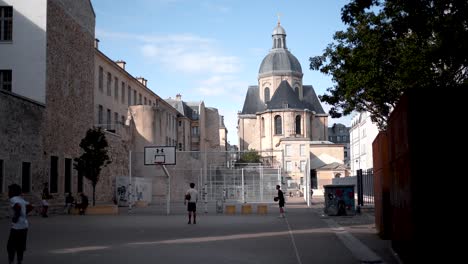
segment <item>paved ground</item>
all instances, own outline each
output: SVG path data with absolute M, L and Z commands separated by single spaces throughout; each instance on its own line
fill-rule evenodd
M 272 204 L 267 215 L 238 215 L 231 216 L 212 213 L 207 214 L 199 213 L 197 225 L 188 225 L 182 206 L 173 206 L 172 215 L 166 216 L 160 208 L 135 209 L 130 216 L 125 209 L 118 216 L 53 216 L 49 218 L 30 217 L 31 226 L 28 239 L 28 250 L 25 255 L 25 263 L 45 263 L 49 264 L 62 263 L 72 264 L 85 263 L 110 263 L 114 264 L 127 263 L 201 263 L 205 264 L 234 263 L 289 263 L 293 264 L 312 263 L 357 263 L 381 261 L 387 263 L 397 263 L 392 257 L 387 243 L 377 238 L 373 224 L 369 217 L 363 215 L 345 218 L 335 218 L 323 216 L 320 201 L 316 201 L 310 209 L 299 201 L 290 200 L 287 204 L 287 219 L 277 219 L 278 208 Z M 6 240 L 9 230 L 9 221 L 3 218 L 0 223 L 0 240 L 0 248 L 6 253 Z M 0 254 L 0 263 L 6 263 L 6 254 Z

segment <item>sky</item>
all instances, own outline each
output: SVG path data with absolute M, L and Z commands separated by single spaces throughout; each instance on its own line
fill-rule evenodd
M 238 145 L 237 130 L 237 113 L 242 110 L 248 85 L 258 85 L 258 70 L 263 59 L 272 47 L 271 35 L 279 19 L 286 32 L 288 49 L 298 58 L 302 67 L 304 85 L 312 85 L 318 95 L 324 94 L 333 84 L 331 77 L 309 69 L 309 57 L 321 55 L 328 44 L 332 42 L 334 33 L 346 28 L 340 19 L 341 15 L 340 10 L 349 1 L 339 0 L 319 1 L 315 0 L 133 0 L 91 0 L 96 14 L 96 37 L 100 40 L 99 49 L 113 60 L 126 60 L 126 70 L 135 77 L 143 77 L 148 80 L 148 87 L 162 98 L 175 98 L 176 94 L 182 94 L 182 101 L 204 101 L 205 106 L 217 108 L 220 115 L 224 116 L 230 144 Z M 329 118 L 329 126 L 336 122 L 350 126 L 351 116 L 338 119 Z M 330 107 L 322 102 L 326 112 Z

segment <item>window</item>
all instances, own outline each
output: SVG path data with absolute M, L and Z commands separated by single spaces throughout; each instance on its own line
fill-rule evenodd
M 306 156 L 305 149 L 305 145 L 300 145 L 300 156 Z
M 133 92 L 133 105 L 137 105 L 137 92 L 135 89 Z
M 346 151 L 344 151 L 344 157 L 347 158 L 348 156 L 348 152 Z
M 182 143 L 177 144 L 179 145 L 179 151 L 180 151 L 184 150 L 182 148 Z
M 103 106 L 101 105 L 99 105 L 98 110 L 98 125 L 103 124 Z
M 121 85 L 121 103 L 124 104 L 125 102 L 125 82 L 122 82 Z
M 65 177 L 64 188 L 64 192 L 67 193 L 72 191 L 71 185 L 72 185 L 71 177 L 72 173 L 72 159 L 66 158 L 65 159 L 65 171 L 64 173 Z
M 50 174 L 50 178 L 49 182 L 50 186 L 50 192 L 53 193 L 57 193 L 58 191 L 58 157 L 56 156 L 51 156 Z
M 265 120 L 262 116 L 261 121 L 261 136 L 264 137 L 265 135 Z
M 300 170 L 301 172 L 305 172 L 306 166 L 306 161 L 300 161 Z
M 11 6 L 0 6 L 0 41 L 11 41 L 12 39 L 13 21 L 12 16 L 13 18 L 13 7 Z
M 337 136 L 337 142 L 340 142 L 341 140 L 341 136 Z
M 121 117 L 121 124 L 124 125 L 125 123 L 125 118 L 123 114 Z
M 144 97 L 144 105 L 147 105 L 147 99 L 148 98 Z
M 285 156 L 291 156 L 292 152 L 291 151 L 291 145 L 285 145 Z
M 22 162 L 22 180 L 21 182 L 22 192 L 27 193 L 31 191 L 31 163 L 29 162 Z
M 194 126 L 193 128 L 192 126 L 192 135 L 194 136 L 198 136 L 199 134 L 199 127 L 198 126 Z
M 301 116 L 299 115 L 297 115 L 295 119 L 295 134 L 301 134 Z
M 152 105 L 152 101 L 150 100 L 148 100 L 148 105 L 151 106 Z
M 108 72 L 107 75 L 107 85 L 106 83 L 107 91 L 107 95 L 110 96 L 111 96 L 111 88 L 112 76 L 110 72 Z
M 77 192 L 83 192 L 83 176 L 82 172 L 78 171 L 78 175 L 77 186 L 78 184 L 77 188 Z
M 178 121 L 179 127 L 183 126 L 182 125 L 182 122 L 180 121 Z
M 100 65 L 99 69 L 98 78 L 98 87 L 100 91 L 103 91 L 103 69 Z
M 2 160 L 0 160 L 0 193 L 3 192 L 4 186 L 3 188 L 4 184 L 4 161 Z
M 114 96 L 115 100 L 119 101 L 118 100 L 119 94 L 118 79 L 116 76 L 114 79 Z
M 139 105 L 143 104 L 142 103 L 142 95 L 140 92 L 139 97 Z
M 111 122 L 112 124 L 111 115 L 111 110 L 109 109 L 107 109 L 107 121 L 106 119 L 107 123 L 106 122 L 107 126 L 107 130 L 110 130 L 111 128 Z
M 12 70 L 0 70 L 0 89 L 1 89 L 12 92 Z
M 282 121 L 281 116 L 277 115 L 277 117 L 276 115 L 274 119 L 275 125 L 275 135 L 281 135 L 282 133 Z
M 270 101 L 270 90 L 268 87 L 264 89 L 264 97 L 265 103 Z
M 290 161 L 286 161 L 286 172 L 291 172 L 292 170 L 292 162 Z
M 362 144 L 362 146 L 361 153 L 364 154 L 366 153 L 366 149 L 365 146 L 366 148 L 365 144 Z
M 114 112 L 114 121 L 117 126 L 119 122 L 119 114 L 116 112 Z
M 131 104 L 131 88 L 132 87 L 128 86 L 128 99 L 127 97 L 128 102 L 128 106 L 132 105 Z

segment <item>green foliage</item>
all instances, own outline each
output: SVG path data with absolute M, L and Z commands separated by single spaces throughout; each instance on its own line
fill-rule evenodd
M 391 111 L 404 91 L 413 88 L 448 88 L 467 87 L 468 79 L 468 1 L 454 1 L 418 0 L 414 1 L 396 0 L 379 1 L 375 0 L 353 0 L 342 9 L 342 21 L 349 26 L 345 31 L 335 32 L 333 43 L 329 44 L 322 55 L 310 58 L 310 68 L 331 76 L 335 86 L 327 89 L 327 93 L 319 97 L 321 100 L 331 105 L 330 116 L 337 117 L 349 114 L 353 111 L 370 111 L 373 121 L 378 123 L 380 129 L 384 129 Z
M 79 157 L 74 159 L 74 168 L 81 174 L 91 181 L 93 188 L 93 206 L 95 203 L 95 188 L 99 180 L 101 169 L 111 163 L 107 148 L 108 148 L 108 143 L 105 137 L 105 135 L 100 128 L 94 128 L 88 130 L 85 137 L 81 141 L 80 146 L 83 151 L 82 155 Z
M 261 157 L 256 150 L 250 150 L 248 151 L 243 153 L 240 158 L 238 162 L 241 163 L 261 163 Z

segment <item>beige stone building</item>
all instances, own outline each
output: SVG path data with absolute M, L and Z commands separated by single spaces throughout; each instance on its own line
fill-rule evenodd
M 343 163 L 343 145 L 335 144 L 328 141 L 328 116 L 324 111 L 318 98 L 312 86 L 303 84 L 302 79 L 303 75 L 301 65 L 295 56 L 287 49 L 286 40 L 286 32 L 279 22 L 272 33 L 273 46 L 269 53 L 263 60 L 260 66 L 258 77 L 258 85 L 249 87 L 246 96 L 242 111 L 238 115 L 238 125 L 239 147 L 241 151 L 255 149 L 262 155 L 264 164 L 282 167 L 291 185 L 302 186 L 305 182 L 306 168 L 310 167 L 312 187 L 316 188 L 331 182 L 334 173 L 317 173 L 320 167 L 334 162 Z

